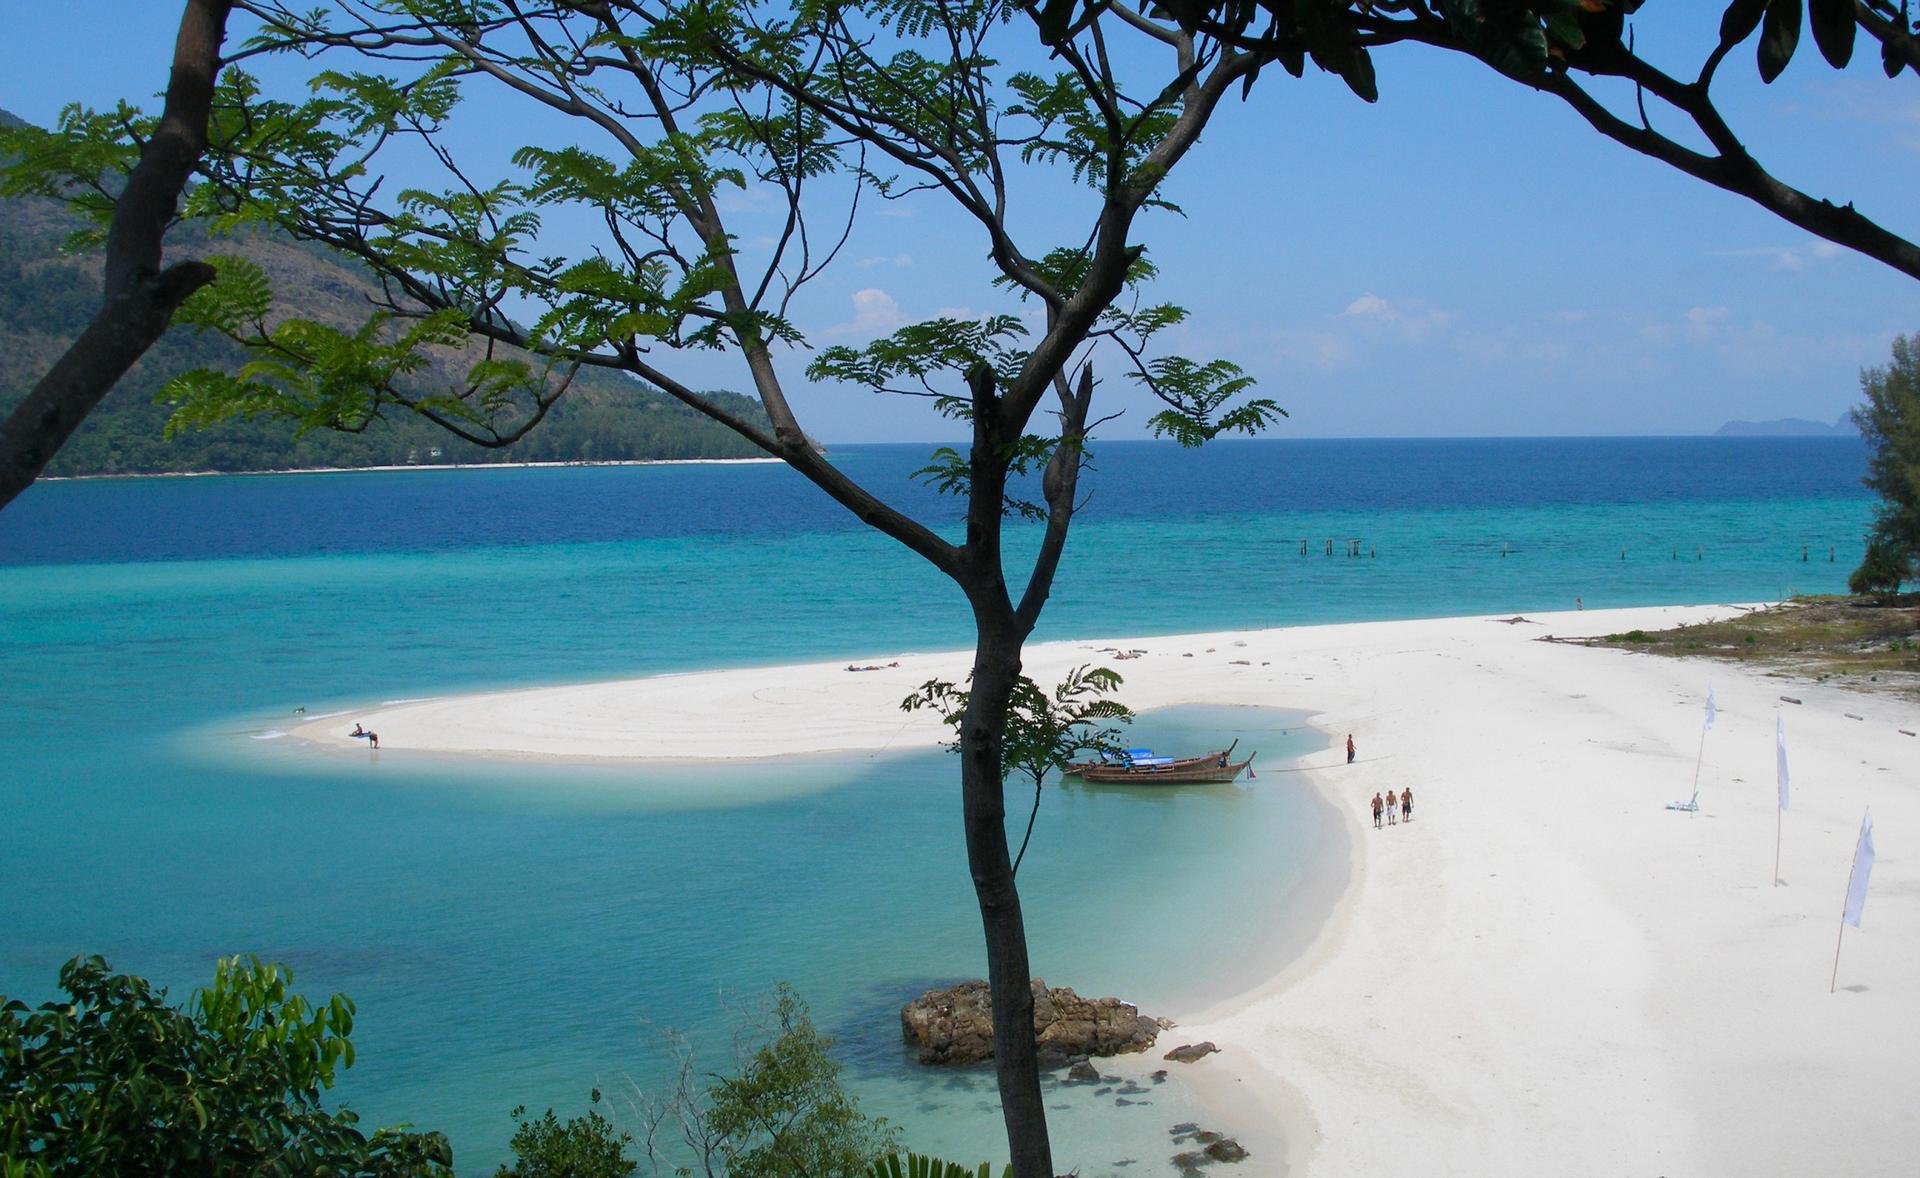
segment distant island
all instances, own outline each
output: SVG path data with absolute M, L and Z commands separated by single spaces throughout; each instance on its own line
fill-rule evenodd
M 1724 424 L 1711 436 L 1722 437 L 1854 437 L 1859 434 L 1849 415 L 1843 414 L 1837 421 L 1831 424 L 1801 418 L 1788 418 L 1759 421 L 1734 420 Z
M 355 434 L 319 429 L 296 439 L 293 423 L 277 419 L 236 421 L 163 438 L 171 407 L 153 400 L 163 385 L 178 373 L 200 366 L 236 370 L 248 360 L 243 349 L 222 337 L 178 327 L 168 333 L 107 397 L 45 471 L 50 476 L 191 472 L 237 472 L 496 463 L 673 460 L 760 457 L 761 452 L 735 433 L 625 375 L 607 370 L 584 370 L 539 427 L 513 446 L 492 450 L 465 442 L 403 409 Z M 0 340 L 0 417 L 13 409 L 89 321 L 99 304 L 101 257 L 62 252 L 62 242 L 81 222 L 57 200 L 0 197 Z M 374 285 L 362 269 L 323 249 L 267 232 L 210 240 L 190 224 L 173 233 L 172 244 L 182 257 L 211 252 L 243 254 L 267 269 L 284 313 L 344 324 L 362 313 Z M 738 393 L 710 394 L 743 418 L 766 424 L 760 402 Z M 467 358 L 452 353 L 422 380 L 455 384 Z M 0 126 L 19 126 L 20 120 L 0 110 Z

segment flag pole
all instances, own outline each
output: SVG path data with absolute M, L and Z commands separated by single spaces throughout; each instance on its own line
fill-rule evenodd
M 1837 973 L 1841 944 L 1844 934 L 1845 921 L 1843 917 L 1836 940 L 1836 950 L 1832 976 L 1830 980 L 1830 995 L 1835 992 L 1837 984 Z
M 1774 869 L 1774 886 L 1778 886 L 1780 882 L 1779 873 L 1779 868 L 1781 845 L 1781 832 L 1783 821 L 1783 810 L 1776 806 L 1776 855 Z
M 1830 979 L 1830 994 L 1834 993 L 1837 985 L 1837 971 L 1840 955 L 1840 950 L 1846 924 L 1846 915 L 1845 906 L 1843 902 L 1843 911 L 1838 934 L 1836 940 L 1836 950 L 1832 975 Z M 1857 870 L 1857 856 L 1855 867 L 1850 868 L 1848 890 L 1848 895 L 1851 896 L 1853 879 Z
M 1697 814 L 1698 783 L 1704 756 L 1704 743 L 1708 727 L 1703 726 L 1700 739 L 1699 749 L 1696 760 L 1696 770 L 1693 781 L 1692 797 L 1693 809 L 1689 812 Z

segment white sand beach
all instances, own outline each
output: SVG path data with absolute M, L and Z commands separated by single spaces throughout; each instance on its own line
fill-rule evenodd
M 1312 784 L 1343 813 L 1354 850 L 1343 895 L 1308 951 L 1256 993 L 1183 1019 L 1166 1044 L 1212 1039 L 1224 1050 L 1182 1072 L 1206 1091 L 1218 1124 L 1254 1152 L 1236 1172 L 1324 1174 L 1906 1175 L 1920 1170 L 1920 1119 L 1911 1115 L 1920 1069 L 1920 855 L 1920 737 L 1920 705 L 1725 665 L 1542 642 L 1536 639 L 1660 628 L 1734 613 L 1733 607 L 1677 607 L 1347 625 L 1034 646 L 1026 669 L 1042 683 L 1083 662 L 1110 665 L 1127 677 L 1121 697 L 1140 710 L 1187 703 L 1260 704 L 1312 711 L 1329 742 L 1307 773 L 1262 776 L 1250 789 Z M 314 721 L 296 735 L 343 746 L 355 720 L 379 732 L 384 749 L 498 757 L 737 757 L 927 746 L 944 735 L 932 718 L 901 714 L 897 702 L 928 677 L 964 677 L 967 654 L 863 657 L 881 670 L 850 672 L 844 663 L 730 671 L 429 701 Z M 1862 812 L 1872 806 L 1878 855 L 1862 929 L 1847 928 L 1835 993 L 1828 992 L 1842 901 Z M 1794 786 L 1775 887 L 1775 712 L 1784 713 Z M 1374 831 L 1366 804 L 1377 790 L 1414 791 L 1414 822 Z M 1706 739 L 1697 815 L 1663 808 L 1691 792 L 1709 679 L 1720 711 Z M 1338 746 L 1351 731 L 1360 755 L 1350 767 Z M 1118 663 L 1103 648 L 1146 652 Z

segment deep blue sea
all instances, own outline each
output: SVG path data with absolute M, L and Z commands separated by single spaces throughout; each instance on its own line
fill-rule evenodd
M 338 1091 L 371 1125 L 405 1121 L 451 1133 L 462 1173 L 487 1174 L 504 1156 L 513 1105 L 577 1114 L 594 1085 L 614 1098 L 661 1083 L 663 1030 L 685 1033 L 708 1071 L 725 1067 L 730 1028 L 780 980 L 791 982 L 841 1044 L 856 1089 L 921 1147 L 981 1160 L 1001 1151 L 986 1078 L 925 1077 L 897 1046 L 897 1005 L 928 983 L 981 973 L 980 935 L 960 851 L 956 774 L 944 754 L 826 759 L 724 769 L 476 767 L 394 755 L 343 759 L 276 739 L 298 707 L 316 713 L 481 688 L 967 646 L 971 627 L 958 592 L 779 465 L 693 465 L 42 482 L 0 515 L 0 993 L 41 1002 L 64 959 L 91 951 L 188 995 L 223 954 L 252 952 L 293 965 L 301 991 L 356 998 L 360 1060 Z M 1039 639 L 1138 635 L 1368 619 L 1781 597 L 1843 589 L 1871 516 L 1857 439 L 1662 439 L 1226 442 L 1195 453 L 1152 442 L 1103 445 Z M 1085 992 L 1120 993 L 1160 1014 L 1227 998 L 1268 970 L 1326 821 L 1294 775 L 1266 773 L 1257 782 L 1150 794 L 1072 786 L 1047 790 L 1023 882 L 1037 972 Z M 1165 1126 L 1189 1111 L 1172 1084 L 1143 1107 L 1056 1093 L 1057 1157 L 1084 1175 L 1163 1173 Z M 1174 750 L 1238 736 L 1270 766 L 1324 741 L 1286 712 L 1193 709 L 1143 718 L 1139 739 Z M 951 532 L 956 509 L 909 480 L 927 447 L 847 447 L 834 460 L 899 504 Z

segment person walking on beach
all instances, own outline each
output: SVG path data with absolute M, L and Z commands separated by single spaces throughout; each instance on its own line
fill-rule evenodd
M 1372 800 L 1373 826 L 1379 829 L 1382 825 L 1383 803 L 1381 794 L 1377 791 Z
M 1356 755 L 1356 746 L 1352 734 L 1349 732 L 1346 742 L 1346 755 L 1347 763 L 1350 764 L 1354 762 Z
M 1400 801 L 1402 820 L 1406 822 L 1411 822 L 1412 798 L 1410 787 L 1405 787 L 1401 793 Z
M 1387 825 L 1396 825 L 1397 811 L 1396 799 L 1393 792 L 1389 790 L 1386 795 L 1385 802 L 1385 810 Z

